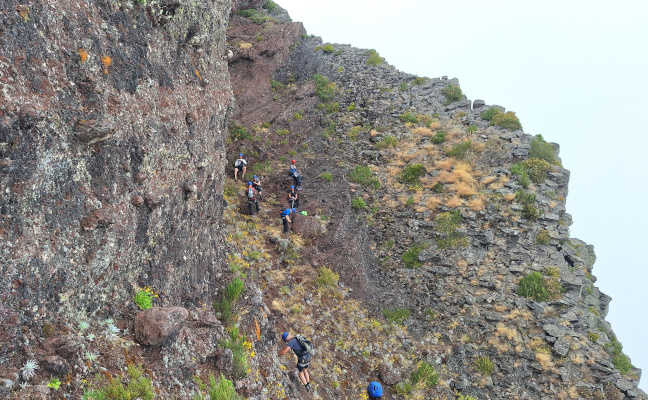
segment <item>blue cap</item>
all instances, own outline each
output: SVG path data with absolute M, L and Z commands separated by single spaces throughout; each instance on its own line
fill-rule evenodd
M 291 209 L 292 213 L 297 213 L 297 209 L 295 208 L 293 208 Z
M 295 188 L 293 184 L 292 186 L 291 184 L 290 189 L 294 189 Z
M 250 181 L 248 181 L 248 186 L 252 186 L 254 184 Z
M 288 338 L 288 332 L 283 332 L 282 337 L 282 341 L 284 341 L 285 343 L 287 336 Z
M 379 382 L 373 381 L 368 385 L 367 390 L 368 395 L 375 398 L 377 397 L 381 397 L 383 396 L 383 392 L 382 387 Z
M 239 157 L 241 157 L 241 158 L 245 155 L 243 153 L 239 153 Z
M 254 174 L 253 179 L 258 179 L 257 175 L 255 175 Z

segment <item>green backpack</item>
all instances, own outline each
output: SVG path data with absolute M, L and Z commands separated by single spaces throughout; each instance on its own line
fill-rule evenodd
M 305 351 L 301 354 L 303 355 L 307 354 L 314 355 L 315 351 L 314 347 L 311 341 L 310 341 L 303 336 L 304 335 L 297 334 L 295 337 Z

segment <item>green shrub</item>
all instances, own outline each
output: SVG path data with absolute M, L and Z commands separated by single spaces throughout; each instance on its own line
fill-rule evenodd
M 136 294 L 134 301 L 138 307 L 142 310 L 146 310 L 152 308 L 153 298 L 156 296 L 152 289 L 148 287 L 139 290 Z
M 476 125 L 472 124 L 471 125 L 467 127 L 467 133 L 471 135 L 475 134 L 477 132 L 478 128 Z
M 415 385 L 422 381 L 426 388 L 430 388 L 436 386 L 438 383 L 438 376 L 433 366 L 425 361 L 421 361 L 418 365 L 416 370 L 411 374 L 411 382 Z
M 339 275 L 327 267 L 321 267 L 317 278 L 315 282 L 318 288 L 324 288 L 337 287 L 339 279 Z
M 510 112 L 501 113 L 501 112 L 494 115 L 491 121 L 491 124 L 507 129 L 512 130 L 517 130 L 522 128 L 519 120 L 514 112 L 508 111 Z
M 332 174 L 329 172 L 324 172 L 319 175 L 320 179 L 321 178 L 328 182 L 331 182 L 333 177 L 332 178 Z
M 542 183 L 546 180 L 547 174 L 551 169 L 551 164 L 543 159 L 535 158 L 531 158 L 521 162 L 529 177 L 534 183 L 538 184 Z
M 272 0 L 266 0 L 262 7 L 268 11 L 272 13 L 273 12 L 278 8 L 278 5 Z
M 392 308 L 394 309 L 383 310 L 383 314 L 386 319 L 391 323 L 401 325 L 409 318 L 410 314 L 410 310 L 403 308 Z
M 384 62 L 384 58 L 381 57 L 374 49 L 367 51 L 366 55 L 368 55 L 368 60 L 367 58 L 366 64 L 374 66 L 381 64 Z
M 352 201 L 352 208 L 355 210 L 359 211 L 367 209 L 367 205 L 363 198 L 361 197 L 355 197 Z
M 448 156 L 453 157 L 460 160 L 464 160 L 472 150 L 473 145 L 471 140 L 466 140 L 466 141 L 454 145 L 447 153 Z
M 233 364 L 232 375 L 238 379 L 245 377 L 248 372 L 248 359 L 249 355 L 247 349 L 251 344 L 245 340 L 244 336 L 240 334 L 238 327 L 233 326 L 229 330 L 229 337 L 220 343 L 222 346 L 231 350 L 233 355 Z
M 530 273 L 520 281 L 518 289 L 517 294 L 525 297 L 534 299 L 536 301 L 541 302 L 545 301 L 549 299 L 549 294 L 546 287 L 544 278 L 539 272 L 535 271 Z
M 401 82 L 400 86 L 399 84 L 399 89 L 401 92 L 406 91 L 409 87 L 407 83 L 408 82 Z
M 219 379 L 217 382 L 213 375 L 210 375 L 209 387 L 196 377 L 195 380 L 201 392 L 193 396 L 193 400 L 205 400 L 208 398 L 211 400 L 243 400 L 243 398 L 237 394 L 233 383 L 221 374 Z M 202 391 L 207 391 L 209 397 L 203 395 Z
M 353 102 L 347 107 L 347 111 L 349 112 L 353 112 L 356 108 L 356 106 L 354 102 Z
M 462 99 L 463 95 L 462 91 L 459 86 L 450 84 L 452 85 L 447 86 L 442 90 L 442 94 L 446 97 L 446 104 L 450 104 L 450 103 L 458 101 Z
M 529 157 L 534 158 L 540 159 L 544 160 L 549 163 L 556 163 L 557 159 L 554 147 L 549 143 L 545 142 L 541 135 L 537 135 L 531 142 L 530 146 Z
M 536 243 L 542 245 L 548 245 L 550 242 L 551 236 L 550 238 L 549 232 L 545 229 L 540 229 L 536 235 Z
M 411 164 L 406 166 L 403 170 L 400 175 L 400 182 L 407 184 L 416 184 L 420 182 L 420 178 L 426 174 L 427 172 L 425 168 L 422 164 Z
M 522 216 L 529 220 L 535 220 L 541 215 L 538 209 L 535 205 L 536 196 L 532 193 L 519 190 L 516 193 L 516 201 L 522 205 L 523 205 Z
M 337 86 L 334 82 L 330 82 L 328 78 L 319 74 L 315 74 L 313 78 L 315 83 L 316 90 L 316 94 L 322 102 L 329 102 L 333 100 L 335 96 L 337 90 Z
M 598 333 L 594 332 L 589 332 L 588 335 L 589 340 L 594 343 L 598 342 L 600 336 Z
M 625 375 L 629 373 L 633 368 L 633 366 L 628 356 L 623 353 L 623 346 L 613 334 L 611 334 L 611 341 L 605 346 L 606 350 L 612 357 L 612 361 L 614 365 L 621 373 Z
M 479 356 L 475 361 L 475 365 L 479 372 L 483 375 L 490 375 L 493 373 L 494 369 L 494 365 L 493 363 L 488 356 Z
M 328 114 L 336 113 L 339 111 L 340 107 L 338 102 L 322 102 L 324 103 L 320 103 L 317 105 L 318 109 L 325 111 Z
M 517 177 L 519 182 L 522 187 L 526 189 L 530 185 L 530 181 L 531 182 L 525 167 L 524 166 L 521 162 L 512 165 L 511 168 L 511 173 Z
M 376 189 L 380 188 L 380 183 L 377 178 L 374 177 L 371 169 L 367 166 L 356 166 L 354 170 L 350 173 L 349 178 L 352 182 L 360 184 Z
M 404 113 L 399 117 L 402 122 L 407 123 L 418 123 L 418 117 L 414 114 L 413 113 L 408 111 Z
M 472 396 L 468 395 L 459 394 L 456 400 L 478 400 L 478 399 Z
M 271 87 L 273 90 L 278 91 L 285 89 L 285 85 L 281 82 L 273 79 L 273 80 L 270 81 Z
M 357 140 L 360 135 L 361 134 L 365 132 L 365 129 L 361 126 L 354 126 L 347 132 L 347 136 L 352 140 Z
M 420 267 L 423 264 L 419 260 L 419 255 L 421 251 L 425 249 L 425 246 L 421 244 L 415 244 L 402 254 L 401 259 L 404 264 L 406 268 L 410 268 L 411 269 Z
M 395 387 L 395 390 L 397 394 L 402 396 L 406 396 L 412 393 L 413 389 L 413 385 L 408 381 L 398 383 Z
M 236 141 L 241 140 L 250 139 L 252 136 L 247 130 L 245 127 L 234 124 L 230 128 L 230 130 L 231 138 Z
M 154 394 L 151 379 L 145 377 L 141 368 L 137 367 L 133 365 L 129 365 L 127 370 L 128 378 L 128 382 L 125 386 L 124 381 L 125 377 L 113 377 L 109 379 L 97 377 L 98 385 L 102 386 L 99 388 L 87 390 L 83 396 L 83 400 L 130 400 L 134 399 L 147 400 L 153 400 Z
M 498 114 L 502 112 L 497 108 L 495 107 L 490 107 L 490 108 L 480 113 L 480 117 L 485 120 L 488 121 L 492 121 L 492 119 Z
M 440 249 L 445 249 L 463 247 L 468 246 L 468 240 L 463 234 L 457 231 L 457 230 L 463 221 L 462 217 L 458 210 L 450 212 L 445 212 L 441 213 L 435 217 L 435 227 L 439 236 L 436 240 L 437 244 Z
M 293 119 L 299 121 L 297 120 L 302 120 L 303 118 L 303 114 L 299 112 L 295 112 L 293 115 Z
M 425 84 L 428 80 L 428 78 L 422 77 L 416 77 L 411 83 L 412 85 L 416 85 L 416 86 Z
M 327 44 L 325 45 L 320 47 L 320 48 L 323 52 L 327 54 L 331 54 L 331 53 L 335 52 L 335 49 L 332 44 Z
M 444 186 L 441 182 L 437 182 L 432 188 L 432 191 L 435 193 L 439 194 L 444 192 L 445 191 Z
M 376 148 L 383 150 L 384 149 L 391 147 L 397 147 L 398 143 L 398 139 L 396 137 L 389 135 L 382 137 L 382 139 L 377 143 L 376 144 Z
M 446 138 L 446 133 L 444 132 L 438 132 L 431 139 L 432 143 L 437 144 L 441 144 L 445 142 Z

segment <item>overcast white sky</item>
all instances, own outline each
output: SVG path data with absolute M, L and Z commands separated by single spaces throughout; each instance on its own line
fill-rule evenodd
M 613 298 L 608 318 L 634 365 L 646 369 L 641 387 L 648 390 L 648 312 L 648 263 L 645 251 L 648 239 L 648 169 L 646 165 L 648 140 L 648 5 L 645 1 L 551 0 L 536 2 L 513 0 L 471 0 L 438 2 L 430 0 L 329 0 L 323 1 L 277 0 L 295 20 L 304 22 L 308 32 L 322 37 L 324 41 L 376 49 L 391 64 L 403 71 L 429 77 L 458 77 L 464 92 L 470 99 L 483 99 L 489 104 L 499 104 L 518 113 L 527 134 L 540 133 L 548 140 L 560 143 L 563 165 L 572 172 L 567 210 L 574 216 L 572 235 L 595 245 L 598 260 L 594 268 L 598 286 Z

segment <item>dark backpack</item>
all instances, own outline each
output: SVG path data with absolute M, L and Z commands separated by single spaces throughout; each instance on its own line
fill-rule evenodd
M 310 354 L 311 356 L 314 355 L 315 351 L 314 347 L 311 341 L 310 341 L 303 336 L 303 335 L 298 334 L 294 337 L 299 343 L 304 350 L 301 355 Z

